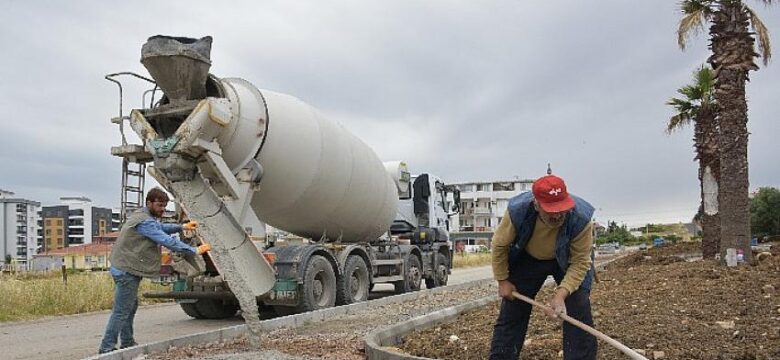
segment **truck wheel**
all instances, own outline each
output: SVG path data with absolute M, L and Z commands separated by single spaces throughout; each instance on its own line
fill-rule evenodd
M 355 255 L 349 255 L 344 267 L 343 279 L 340 284 L 337 300 L 338 305 L 351 304 L 367 300 L 370 286 L 368 268 L 362 257 Z
M 299 312 L 306 312 L 335 306 L 337 286 L 335 272 L 329 261 L 321 255 L 314 255 L 310 260 L 305 271 L 301 297 L 298 307 Z
M 195 305 L 197 304 L 193 303 L 179 303 L 179 304 L 182 309 L 187 315 L 196 319 L 204 319 L 205 317 L 201 314 L 198 311 Z
M 425 280 L 426 288 L 430 289 L 441 286 L 446 286 L 448 281 L 448 262 L 446 257 L 441 253 L 436 253 L 435 258 L 435 262 L 436 264 L 433 271 L 432 278 L 426 278 Z
M 398 281 L 394 283 L 396 293 L 405 293 L 420 290 L 422 277 L 421 267 L 419 258 L 410 253 L 406 260 L 404 268 L 404 280 Z
M 202 314 L 203 318 L 210 319 L 223 319 L 235 316 L 238 309 L 238 305 L 217 299 L 200 299 L 194 304 L 199 314 Z

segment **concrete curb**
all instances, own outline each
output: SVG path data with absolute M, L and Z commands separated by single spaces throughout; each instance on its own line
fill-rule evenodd
M 470 288 L 479 286 L 487 282 L 492 282 L 491 277 L 460 284 L 436 288 L 428 290 L 390 296 L 378 299 L 305 313 L 266 320 L 260 322 L 261 331 L 269 331 L 281 328 L 294 328 L 324 320 L 333 316 L 346 315 L 372 307 L 403 302 L 416 299 L 423 295 Z M 182 337 L 136 346 L 86 358 L 86 360 L 132 360 L 142 355 L 165 351 L 172 347 L 207 343 L 233 339 L 246 334 L 247 330 L 246 325 L 237 325 L 229 327 L 190 335 Z
M 408 334 L 413 330 L 422 330 L 430 328 L 440 324 L 450 322 L 457 318 L 460 314 L 486 305 L 500 300 L 497 296 L 491 295 L 471 302 L 440 310 L 415 318 L 372 332 L 365 337 L 365 344 L 366 358 L 372 360 L 406 360 L 408 359 L 429 360 L 433 359 L 414 356 L 408 354 L 397 352 L 388 347 L 399 343 L 404 335 Z

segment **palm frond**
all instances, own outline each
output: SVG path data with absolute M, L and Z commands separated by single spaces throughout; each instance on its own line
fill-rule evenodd
M 691 117 L 686 114 L 681 113 L 671 117 L 667 125 L 667 129 L 664 131 L 668 134 L 672 134 L 675 130 L 679 130 L 691 122 Z
M 692 35 L 698 34 L 699 32 L 704 30 L 704 24 L 709 17 L 709 7 L 703 5 L 701 6 L 690 6 L 691 11 L 689 13 L 685 4 L 689 3 L 689 1 L 683 2 L 683 11 L 685 15 L 683 17 L 680 21 L 679 27 L 677 32 L 678 38 L 678 44 L 681 49 L 685 51 L 687 39 Z
M 743 6 L 749 15 L 751 26 L 756 34 L 759 52 L 762 58 L 764 65 L 767 65 L 772 56 L 771 51 L 771 45 L 769 35 L 769 31 L 762 21 L 754 11 L 747 6 Z M 764 4 L 771 4 L 771 0 L 764 0 Z
M 666 133 L 669 134 L 689 124 L 694 121 L 698 121 L 700 114 L 708 109 L 714 102 L 713 92 L 714 74 L 710 67 L 705 64 L 693 72 L 693 83 L 682 87 L 678 88 L 676 92 L 683 96 L 680 98 L 670 98 L 665 104 L 675 109 L 676 114 L 669 119 L 667 126 Z
M 699 95 L 698 99 L 701 103 L 702 107 L 710 106 L 714 101 L 714 83 L 715 79 L 714 72 L 708 65 L 703 65 L 694 73 L 695 85 Z
M 678 93 L 683 95 L 687 98 L 689 102 L 700 101 L 703 95 L 701 90 L 698 86 L 692 85 L 687 85 L 682 88 L 678 89 Z
M 696 112 L 696 106 L 690 101 L 678 98 L 671 98 L 665 103 L 674 108 L 677 113 L 668 120 L 666 133 L 670 135 L 673 131 L 683 127 L 691 122 Z M 678 89 L 678 92 L 682 92 L 682 89 Z

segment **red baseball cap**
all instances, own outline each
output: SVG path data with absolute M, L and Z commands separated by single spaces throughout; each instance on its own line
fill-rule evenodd
M 575 206 L 575 202 L 568 192 L 565 183 L 561 178 L 554 175 L 546 175 L 534 181 L 532 188 L 533 194 L 535 199 L 541 208 L 546 212 L 551 213 L 555 213 L 567 211 L 571 209 Z

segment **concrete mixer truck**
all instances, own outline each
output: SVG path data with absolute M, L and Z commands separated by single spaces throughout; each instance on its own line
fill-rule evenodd
M 200 224 L 194 241 L 210 242 L 213 250 L 207 255 L 181 259 L 162 272 L 172 284 L 171 291 L 148 293 L 144 296 L 176 299 L 187 314 L 196 318 L 225 318 L 257 306 L 273 308 L 279 314 L 302 312 L 366 300 L 375 284 L 390 283 L 398 293 L 419 290 L 423 281 L 428 288 L 446 285 L 452 264 L 452 245 L 449 239 L 449 218 L 458 208 L 448 208 L 448 194 L 459 205 L 459 192 L 434 175 L 424 173 L 412 176 L 402 161 L 382 163 L 372 149 L 339 124 L 323 117 L 318 111 L 295 97 L 260 89 L 240 78 L 219 78 L 209 73 L 211 37 L 199 39 L 153 36 L 142 46 L 142 62 L 152 79 L 133 73 L 112 73 L 105 78 L 120 85 L 120 115 L 111 121 L 119 125 L 123 144 L 112 148 L 112 154 L 123 158 L 123 206 L 131 204 L 126 193 L 139 191 L 139 186 L 128 185 L 128 177 L 142 177 L 147 172 L 173 195 L 179 210 Z M 116 79 L 127 74 L 149 82 L 151 88 L 143 94 L 145 105 L 124 115 L 122 108 L 122 83 Z M 264 223 L 305 240 L 294 245 L 264 236 Z M 143 143 L 129 144 L 123 132 L 127 122 Z

